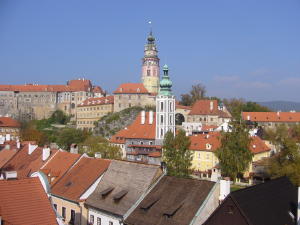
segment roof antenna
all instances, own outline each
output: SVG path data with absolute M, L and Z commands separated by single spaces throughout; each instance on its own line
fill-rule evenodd
M 150 27 L 150 35 L 152 35 L 152 21 L 148 21 L 148 23 Z

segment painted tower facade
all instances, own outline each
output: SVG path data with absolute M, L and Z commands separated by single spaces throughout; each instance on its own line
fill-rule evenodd
M 142 79 L 141 77 L 142 82 L 147 90 L 151 93 L 158 93 L 159 87 L 159 83 L 160 77 L 159 73 L 160 71 L 158 53 L 157 48 L 155 43 L 155 39 L 153 35 L 151 30 L 150 32 L 147 39 L 147 43 L 145 46 L 144 52 L 144 56 L 142 60 L 143 64 L 142 65 Z
M 163 76 L 161 81 L 160 82 L 160 89 L 158 94 L 156 97 L 156 139 L 158 143 L 156 144 L 162 144 L 163 138 L 164 140 L 164 136 L 168 131 L 172 131 L 175 136 L 175 97 L 172 93 L 171 89 L 172 85 L 172 82 L 169 77 L 169 70 L 167 65 L 164 65 L 163 70 Z

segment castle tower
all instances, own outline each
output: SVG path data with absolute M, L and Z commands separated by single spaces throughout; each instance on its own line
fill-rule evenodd
M 159 81 L 160 77 L 159 72 L 160 71 L 159 64 L 158 52 L 156 47 L 155 40 L 155 39 L 152 34 L 152 30 L 150 32 L 147 39 L 147 43 L 145 46 L 144 52 L 144 56 L 142 60 L 143 64 L 142 65 L 142 74 L 141 81 L 144 85 L 147 90 L 152 93 L 158 93 L 159 85 Z
M 167 65 L 164 65 L 163 70 L 163 76 L 161 81 L 160 82 L 160 89 L 158 94 L 156 97 L 156 139 L 158 143 L 156 144 L 162 144 L 163 138 L 164 140 L 164 136 L 168 131 L 172 131 L 175 136 L 175 98 L 171 91 L 172 83 L 170 79 L 168 74 L 169 70 Z

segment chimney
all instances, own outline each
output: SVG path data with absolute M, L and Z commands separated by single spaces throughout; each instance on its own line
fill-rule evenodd
M 300 225 L 300 187 L 298 187 L 298 198 L 297 213 L 297 225 Z
M 42 160 L 45 161 L 49 158 L 50 154 L 50 147 L 46 145 L 45 145 L 43 149 L 42 156 Z
M 71 144 L 70 149 L 70 153 L 77 154 L 78 154 L 78 145 L 76 144 Z
M 100 152 L 96 152 L 95 154 L 95 158 L 101 158 L 102 156 Z
M 213 111 L 213 101 L 210 101 L 210 111 Z
M 277 116 L 280 117 L 280 111 L 277 111 Z
M 17 140 L 16 143 L 17 149 L 20 149 L 21 145 L 19 140 Z
M 247 120 L 250 121 L 250 115 L 247 115 Z
M 33 152 L 38 146 L 39 145 L 34 145 L 30 143 L 28 145 L 28 153 L 30 156 Z
M 10 141 L 11 139 L 11 138 L 10 134 L 6 134 L 6 141 Z
M 152 109 L 150 112 L 149 110 L 149 124 L 153 124 L 153 119 L 154 117 Z
M 220 194 L 219 199 L 220 203 L 223 201 L 230 192 L 230 180 L 225 178 L 224 180 L 220 180 Z
M 141 124 L 145 124 L 145 112 L 144 109 L 141 113 Z

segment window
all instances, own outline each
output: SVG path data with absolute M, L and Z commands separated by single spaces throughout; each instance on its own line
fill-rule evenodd
M 101 225 L 101 218 L 97 217 L 97 225 Z
M 161 115 L 161 118 L 160 116 L 161 119 L 160 121 L 162 125 L 163 123 L 163 115 Z
M 94 224 L 94 215 L 90 215 L 90 221 L 88 221 L 92 224 Z
M 150 76 L 150 70 L 147 70 L 147 76 Z
M 52 205 L 54 206 L 55 210 L 57 210 L 57 204 Z
M 172 102 L 170 102 L 170 107 L 169 111 L 172 111 Z
M 70 223 L 73 224 L 75 223 L 75 211 L 71 209 L 71 214 Z
M 113 222 L 109 221 L 109 225 L 113 225 Z
M 163 110 L 163 102 L 161 102 L 161 107 L 160 108 L 162 112 Z
M 66 208 L 64 207 L 62 207 L 62 216 L 65 220 L 66 216 Z

